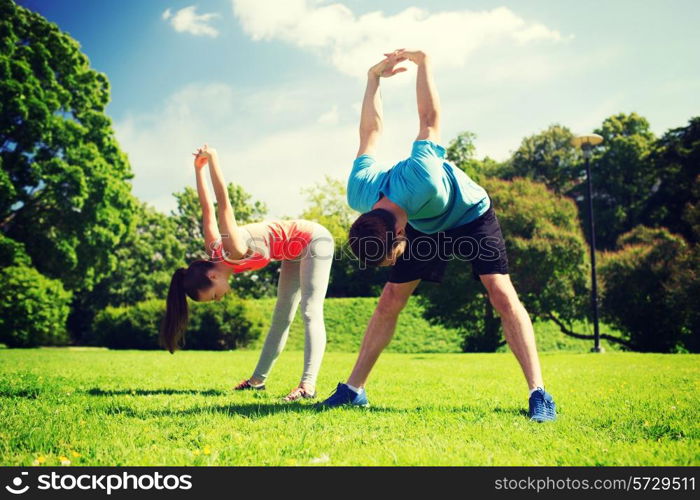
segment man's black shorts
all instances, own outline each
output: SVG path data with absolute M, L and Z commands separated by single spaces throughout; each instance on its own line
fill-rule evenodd
M 498 220 L 492 206 L 483 215 L 469 223 L 446 231 L 433 234 L 425 234 L 406 224 L 406 234 L 408 241 L 404 252 L 391 269 L 388 282 L 403 283 L 418 279 L 441 283 L 449 261 L 454 260 L 465 262 L 471 262 L 474 279 L 479 280 L 479 274 L 508 274 L 508 262 L 505 245 Z

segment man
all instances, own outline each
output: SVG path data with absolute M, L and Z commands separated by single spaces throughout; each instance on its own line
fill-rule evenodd
M 320 404 L 330 407 L 346 405 L 367 406 L 368 401 L 364 387 L 372 367 L 393 336 L 398 316 L 421 280 L 440 282 L 450 257 L 455 256 L 471 260 L 474 277 L 484 284 L 492 304 L 501 317 L 506 341 L 520 364 L 529 387 L 529 414 L 531 419 L 540 422 L 554 420 L 556 416 L 554 400 L 544 389 L 532 324 L 510 280 L 503 236 L 487 193 L 460 170 L 444 160 L 445 150 L 440 144 L 440 105 L 432 75 L 430 59 L 424 52 L 401 49 L 385 55 L 385 59 L 369 69 L 360 122 L 360 146 L 348 183 L 348 201 L 351 207 L 363 213 L 353 224 L 350 231 L 350 246 L 363 265 L 393 266 L 366 331 L 358 358 L 347 383 L 338 384 L 336 391 Z M 379 91 L 380 79 L 390 77 L 406 70 L 396 65 L 406 59 L 417 65 L 417 102 L 420 127 L 409 158 L 389 168 L 376 165 L 374 155 L 382 129 L 381 97 Z

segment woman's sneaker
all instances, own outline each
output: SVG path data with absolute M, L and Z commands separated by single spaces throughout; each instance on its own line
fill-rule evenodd
M 316 390 L 312 393 L 308 392 L 305 388 L 301 387 L 297 387 L 290 392 L 287 396 L 283 398 L 283 401 L 289 402 L 296 401 L 300 399 L 312 399 L 316 397 Z
M 529 401 L 529 416 L 532 421 L 540 422 L 552 421 L 556 420 L 556 406 L 551 395 L 539 386 L 530 396 Z
M 366 395 L 366 391 L 364 390 L 359 394 L 352 390 L 345 383 L 339 383 L 335 391 L 325 400 L 317 404 L 324 407 L 355 406 L 368 407 L 369 403 Z
M 259 385 L 252 385 L 248 379 L 244 380 L 234 387 L 234 390 L 238 391 L 243 390 L 265 390 L 265 385 L 264 383 Z

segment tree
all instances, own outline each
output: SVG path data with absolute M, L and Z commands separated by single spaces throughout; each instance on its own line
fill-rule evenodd
M 475 182 L 479 183 L 484 179 L 491 176 L 497 176 L 501 175 L 502 165 L 489 157 L 485 157 L 481 160 L 475 159 L 476 149 L 474 142 L 476 138 L 476 134 L 466 131 L 459 134 L 455 139 L 451 141 L 446 150 L 446 158 L 472 178 Z
M 532 317 L 549 318 L 554 315 L 562 324 L 583 316 L 587 299 L 587 280 L 588 272 L 586 247 L 573 201 L 548 191 L 544 185 L 525 179 L 510 181 L 490 179 L 483 183 L 492 198 L 506 242 L 511 275 L 521 300 Z M 424 288 L 421 295 L 429 317 L 448 326 L 463 329 L 465 340 L 463 346 L 466 351 L 495 350 L 502 342 L 499 318 L 495 315 L 482 284 L 472 279 L 470 263 L 455 260 L 450 263 L 443 285 Z
M 680 350 L 700 351 L 700 317 L 697 306 L 697 299 L 700 293 L 700 253 L 697 245 L 691 247 L 681 236 L 672 234 L 666 228 L 650 228 L 639 226 L 619 238 L 617 251 L 604 253 L 601 257 L 602 312 L 605 319 L 625 332 L 633 349 L 642 351 L 673 352 Z
M 105 108 L 109 100 L 109 83 L 106 76 L 91 69 L 87 57 L 81 53 L 77 42 L 40 16 L 7 0 L 0 0 L 0 196 L 0 230 L 4 236 L 24 245 L 34 267 L 45 276 L 61 280 L 68 290 L 88 289 L 117 267 L 118 261 L 112 250 L 126 234 L 135 205 L 128 181 L 132 175 L 126 156 L 120 151 Z
M 119 263 L 116 269 L 108 276 L 99 281 L 92 289 L 78 292 L 73 302 L 68 324 L 73 340 L 80 341 L 94 337 L 93 322 L 95 315 L 107 306 L 128 306 L 146 300 L 166 297 L 169 285 L 174 269 L 185 265 L 185 245 L 178 237 L 176 220 L 159 212 L 145 203 L 140 203 L 128 233 L 113 252 Z
M 659 177 L 656 167 L 649 157 L 655 138 L 649 127 L 648 121 L 635 113 L 627 114 L 622 113 L 607 118 L 595 132 L 604 137 L 604 142 L 596 148 L 591 163 L 593 182 L 593 194 L 594 215 L 596 222 L 596 244 L 599 249 L 614 249 L 618 237 L 639 224 L 650 196 Z M 587 225 L 588 213 L 585 195 L 585 184 L 580 184 L 572 193 L 579 205 L 579 209 L 583 223 Z
M 344 297 L 377 296 L 386 279 L 386 274 L 385 270 L 374 268 L 360 269 L 356 258 L 350 249 L 348 243 L 348 234 L 350 226 L 359 214 L 350 208 L 346 200 L 346 187 L 341 181 L 326 176 L 324 181 L 303 190 L 307 197 L 309 205 L 301 214 L 299 218 L 315 221 L 327 228 L 333 236 L 335 241 L 335 253 L 328 291 L 328 297 Z
M 65 290 L 60 281 L 47 278 L 31 267 L 21 266 L 9 266 L 0 270 L 0 287 L 2 291 L 0 298 L 0 341 L 11 347 L 35 347 L 41 345 L 67 344 L 69 340 L 66 330 L 66 318 L 68 314 L 71 293 Z
M 582 166 L 580 153 L 571 143 L 573 135 L 568 128 L 558 124 L 554 124 L 537 134 L 524 138 L 519 147 L 514 153 L 503 169 L 503 178 L 510 179 L 517 177 L 525 177 L 544 184 L 558 194 L 565 194 L 582 181 Z
M 187 186 L 182 192 L 173 193 L 177 200 L 177 209 L 170 214 L 175 223 L 177 239 L 183 244 L 184 250 L 183 256 L 186 262 L 209 257 L 205 252 L 203 231 L 201 226 L 202 220 L 201 208 L 196 190 Z M 256 298 L 275 295 L 279 269 L 279 264 L 273 263 L 260 270 L 237 274 L 232 285 L 233 290 L 239 297 L 251 297 Z M 230 182 L 227 187 L 231 204 L 238 224 L 244 224 L 261 221 L 267 213 L 267 206 L 262 202 L 253 200 L 251 195 L 240 186 Z M 176 269 L 172 267 L 171 274 Z
M 658 176 L 653 193 L 647 202 L 642 218 L 645 224 L 666 227 L 672 232 L 684 236 L 688 241 L 697 242 L 700 234 L 700 176 L 700 116 L 690 120 L 688 125 L 670 130 L 663 135 L 654 146 L 651 158 Z
M 177 201 L 177 209 L 170 213 L 176 223 L 178 238 L 185 244 L 186 248 L 184 257 L 188 261 L 203 257 L 204 245 L 204 238 L 202 228 L 202 213 L 197 191 L 189 186 L 182 191 L 173 194 Z M 267 206 L 262 202 L 253 200 L 251 195 L 240 186 L 230 182 L 227 187 L 229 197 L 237 223 L 242 225 L 263 220 L 267 212 Z M 219 205 L 214 201 L 214 207 Z M 218 221 L 218 211 L 215 212 Z
M 343 182 L 326 175 L 323 181 L 302 190 L 307 200 L 308 205 L 299 218 L 315 221 L 327 228 L 337 242 L 347 239 L 349 229 L 352 223 L 360 214 L 348 206 L 346 198 L 346 188 Z

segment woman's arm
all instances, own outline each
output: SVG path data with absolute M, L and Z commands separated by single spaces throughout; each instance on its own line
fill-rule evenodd
M 221 238 L 218 227 L 216 222 L 214 205 L 211 198 L 206 182 L 204 168 L 207 163 L 206 158 L 197 155 L 194 159 L 197 190 L 202 212 L 202 225 L 205 241 L 205 246 L 207 254 L 211 254 L 215 242 Z
M 197 158 L 204 157 L 209 165 L 210 175 L 216 198 L 218 207 L 219 229 L 220 229 L 222 242 L 225 252 L 225 257 L 234 260 L 240 259 L 244 257 L 248 251 L 247 244 L 240 235 L 237 229 L 237 225 L 229 198 L 225 182 L 219 164 L 218 156 L 216 150 L 205 146 L 198 151 Z

